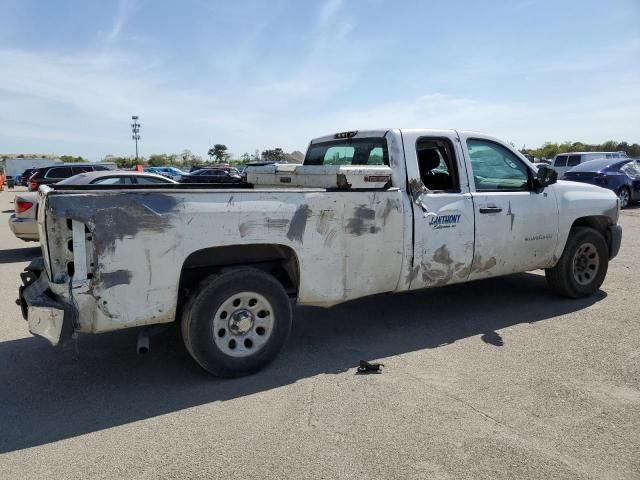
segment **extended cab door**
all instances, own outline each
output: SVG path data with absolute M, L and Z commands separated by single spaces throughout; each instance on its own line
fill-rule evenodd
M 535 169 L 511 149 L 495 139 L 474 134 L 459 133 L 467 161 L 474 207 L 475 225 L 475 245 L 473 262 L 469 278 L 471 280 L 549 267 L 556 263 L 553 257 L 558 238 L 558 211 L 554 188 L 547 188 L 543 191 L 536 191 L 533 182 Z
M 473 257 L 474 235 L 474 215 L 473 206 L 464 159 L 457 134 L 453 131 L 413 130 L 402 130 L 409 184 L 408 189 L 412 199 L 414 215 L 414 255 L 408 277 L 405 281 L 405 288 L 416 289 L 461 282 L 467 280 Z

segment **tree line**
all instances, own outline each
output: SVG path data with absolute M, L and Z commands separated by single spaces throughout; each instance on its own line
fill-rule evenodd
M 138 161 L 133 157 L 108 155 L 103 158 L 103 162 L 113 162 L 120 168 L 131 168 L 138 164 L 149 166 L 173 166 L 187 168 L 197 165 L 213 163 L 228 163 L 234 165 L 242 165 L 253 162 L 268 161 L 299 163 L 303 161 L 305 155 L 299 151 L 287 153 L 280 147 L 270 148 L 262 151 L 256 150 L 251 154 L 247 152 L 235 158 L 228 152 L 228 147 L 223 144 L 216 144 L 208 150 L 206 160 L 187 149 L 178 154 L 154 154 L 147 157 L 139 157 Z M 610 140 L 600 144 L 592 144 L 568 141 L 563 143 L 545 142 L 540 148 L 528 148 L 524 145 L 519 152 L 531 157 L 552 159 L 556 154 L 572 152 L 611 151 L 623 151 L 631 158 L 640 158 L 640 144 L 636 143 L 631 144 L 625 141 Z M 0 154 L 0 158 L 4 160 L 8 158 L 57 158 L 66 163 L 90 162 L 81 156 L 65 155 L 19 154 Z
M 625 141 L 621 142 L 610 140 L 600 144 L 588 144 L 581 142 L 568 142 L 559 143 L 547 142 L 537 149 L 528 149 L 524 145 L 520 151 L 521 153 L 538 158 L 552 159 L 556 154 L 571 152 L 594 152 L 592 151 L 618 152 L 622 151 L 632 158 L 640 158 L 640 145 L 637 143 L 630 144 Z
M 186 149 L 178 154 L 153 154 L 147 157 L 139 157 L 137 161 L 134 157 L 128 157 L 108 155 L 103 158 L 103 162 L 113 162 L 120 168 L 131 168 L 138 164 L 146 166 L 174 166 L 182 168 L 190 168 L 193 166 L 220 163 L 227 163 L 233 165 L 242 165 L 253 162 L 266 161 L 297 163 L 303 162 L 304 154 L 299 151 L 294 151 L 290 153 L 286 153 L 281 147 L 273 148 L 262 151 L 256 150 L 253 154 L 245 153 L 236 158 L 229 154 L 227 146 L 223 144 L 216 144 L 207 151 L 207 159 L 195 154 L 190 150 Z
M 59 156 L 51 154 L 50 155 L 36 154 L 0 154 L 0 159 L 5 160 L 10 158 L 31 159 L 49 159 L 47 158 L 59 159 L 66 163 L 82 163 L 89 162 L 89 160 L 79 156 L 63 155 Z

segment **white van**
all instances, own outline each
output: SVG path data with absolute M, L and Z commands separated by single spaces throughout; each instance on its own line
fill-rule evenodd
M 559 154 L 554 157 L 551 167 L 558 173 L 558 178 L 561 178 L 565 172 L 578 165 L 587 161 L 602 159 L 621 159 L 628 158 L 626 152 L 569 152 L 567 153 Z

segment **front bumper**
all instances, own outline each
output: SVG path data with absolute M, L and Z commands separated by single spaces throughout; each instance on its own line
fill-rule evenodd
M 11 229 L 15 236 L 25 241 L 38 241 L 39 237 L 37 221 L 34 219 L 17 217 L 16 214 L 12 214 L 9 218 L 8 222 Z
M 72 307 L 53 295 L 50 291 L 47 276 L 43 273 L 44 265 L 42 256 L 29 264 L 21 275 L 23 285 L 19 289 L 19 301 L 23 317 L 28 323 L 29 331 L 33 334 L 45 338 L 54 346 L 71 337 L 74 327 L 74 311 Z
M 622 227 L 617 224 L 608 226 L 609 238 L 609 258 L 610 260 L 616 257 L 620 249 L 622 236 Z

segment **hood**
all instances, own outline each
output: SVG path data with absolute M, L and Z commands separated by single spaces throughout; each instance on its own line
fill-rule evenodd
M 584 216 L 602 215 L 610 218 L 612 223 L 617 223 L 618 216 L 619 202 L 617 195 L 611 190 L 598 186 L 587 183 L 559 180 L 556 184 L 552 185 L 556 192 L 559 204 L 560 213 L 565 213 L 574 212 L 575 219 Z

